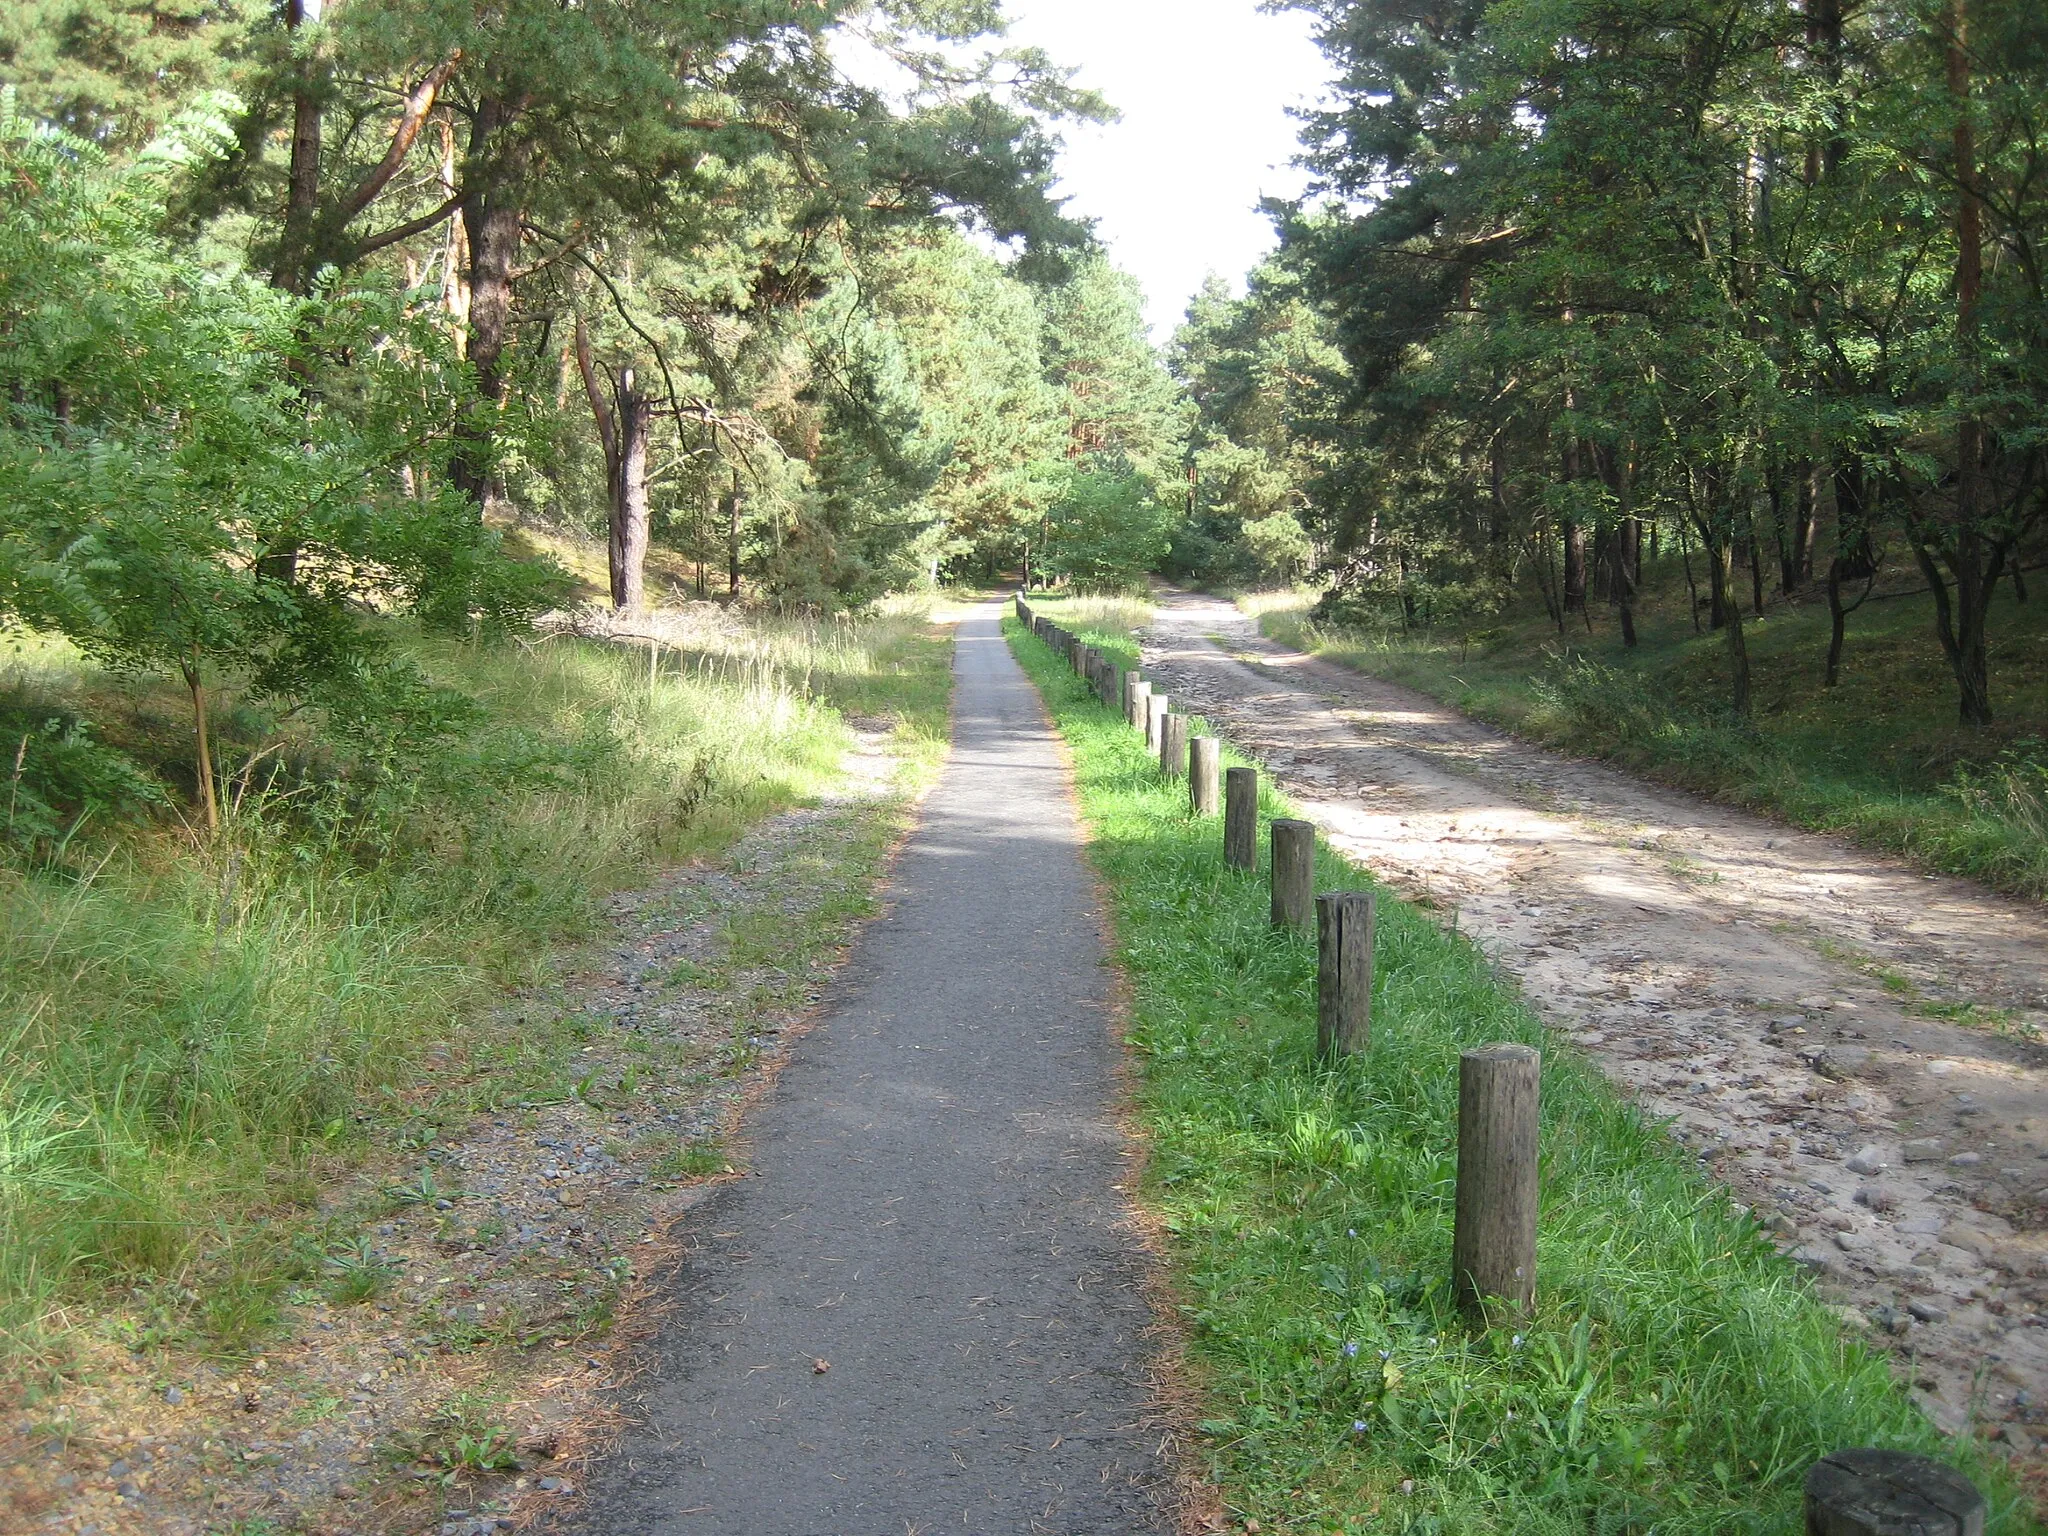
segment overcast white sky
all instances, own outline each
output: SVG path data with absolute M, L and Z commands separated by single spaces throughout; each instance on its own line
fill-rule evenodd
M 1078 69 L 1077 83 L 1102 91 L 1123 116 L 1105 128 L 1067 129 L 1061 188 L 1072 212 L 1094 218 L 1114 260 L 1142 281 L 1156 342 L 1166 342 L 1207 274 L 1213 270 L 1240 288 L 1243 275 L 1273 244 L 1271 224 L 1255 208 L 1261 195 L 1298 196 L 1304 178 L 1289 163 L 1297 148 L 1297 128 L 1286 109 L 1313 103 L 1325 79 L 1325 63 L 1310 41 L 1308 18 L 1299 13 L 1262 15 L 1255 0 L 1006 0 L 1013 42 L 1041 47 L 1056 61 Z

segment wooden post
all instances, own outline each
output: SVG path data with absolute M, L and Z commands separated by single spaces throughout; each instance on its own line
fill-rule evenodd
M 1983 1536 L 1987 1514 L 1986 1499 L 1970 1481 L 1942 1462 L 1912 1453 L 1872 1448 L 1854 1448 L 1830 1453 L 1812 1466 L 1805 1481 L 1805 1530 L 1808 1536 Z
M 1466 1311 L 1483 1317 L 1485 1298 L 1498 1296 L 1523 1312 L 1534 1302 L 1538 1189 L 1540 1055 L 1533 1047 L 1510 1043 L 1497 1043 L 1460 1053 L 1458 1143 L 1453 1250 L 1452 1298 Z
M 1306 931 L 1316 925 L 1313 896 L 1315 833 L 1312 822 L 1281 817 L 1270 824 L 1271 890 L 1270 920 L 1273 926 Z
M 1215 816 L 1220 809 L 1220 740 L 1212 736 L 1197 736 L 1190 741 L 1190 798 L 1192 814 L 1199 817 Z
M 1159 751 L 1162 720 L 1171 710 L 1170 696 L 1154 692 L 1147 695 L 1146 742 L 1148 751 L 1155 754 Z
M 1150 682 L 1134 676 L 1127 700 L 1127 721 L 1135 729 L 1141 730 L 1145 729 L 1149 703 Z
M 1187 772 L 1188 758 L 1189 716 L 1169 713 L 1161 718 L 1159 753 L 1161 774 L 1169 780 L 1181 778 Z
M 1314 898 L 1318 936 L 1318 1047 L 1325 1056 L 1334 1057 L 1363 1052 L 1369 1044 L 1374 948 L 1374 899 L 1371 892 L 1327 893 Z
M 1225 863 L 1233 868 L 1252 870 L 1256 862 L 1258 809 L 1257 772 L 1249 767 L 1232 767 L 1226 773 L 1225 813 L 1223 838 Z

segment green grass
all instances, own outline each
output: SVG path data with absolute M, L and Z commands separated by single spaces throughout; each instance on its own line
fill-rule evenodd
M 1771 600 L 1763 620 L 1744 614 L 1755 696 L 1751 723 L 1738 723 L 1728 713 L 1728 667 L 1721 635 L 1693 633 L 1681 577 L 1655 571 L 1639 619 L 1641 642 L 1633 652 L 1621 645 L 1612 615 L 1595 602 L 1592 629 L 1576 621 L 1564 638 L 1537 613 L 1480 630 L 1384 631 L 1318 625 L 1305 618 L 1311 594 L 1260 594 L 1241 600 L 1268 637 L 1411 687 L 1535 741 L 1610 760 L 1672 783 L 1912 857 L 1928 868 L 1967 876 L 2039 900 L 2048 892 L 2048 602 L 2019 603 L 2001 586 L 1989 620 L 1995 729 L 1982 734 L 1957 727 L 1955 687 L 1934 635 L 1930 597 L 1907 593 L 1870 602 L 1850 616 L 1841 679 L 1836 689 L 1822 688 L 1829 621 L 1823 599 Z
M 672 861 L 720 851 L 763 816 L 834 789 L 853 714 L 887 725 L 915 773 L 936 765 L 947 733 L 950 645 L 912 613 L 843 624 L 725 620 L 688 635 L 650 678 L 646 655 L 578 639 L 461 642 L 399 637 L 431 674 L 477 702 L 450 730 L 385 773 L 348 758 L 308 725 L 229 698 L 218 716 L 230 816 L 217 839 L 194 836 L 172 810 L 190 789 L 166 781 L 161 812 L 98 826 L 0 865 L 0 1360 L 53 1362 L 64 1335 L 108 1299 L 181 1292 L 197 1328 L 219 1349 L 242 1348 L 275 1324 L 279 1291 L 293 1279 L 356 1302 L 378 1294 L 387 1276 L 291 1237 L 328 1182 L 373 1142 L 404 1136 L 405 1090 L 428 1066 L 455 1056 L 550 1062 L 549 1042 L 499 1038 L 516 1026 L 489 1013 L 506 986 L 538 979 L 549 947 L 596 933 L 606 895 Z M 99 671 L 62 646 L 29 637 L 18 645 L 7 690 L 18 704 L 94 721 L 97 736 L 146 766 L 177 761 L 183 744 L 175 694 Z
M 1269 929 L 1264 879 L 1222 865 L 1219 826 L 1188 815 L 1183 785 L 1162 783 L 1141 741 L 1011 620 L 1010 638 L 1070 744 L 1094 857 L 1111 888 L 1119 959 L 1133 983 L 1131 1042 L 1143 1066 L 1139 1105 L 1153 1144 L 1144 1195 L 1163 1223 L 1207 1416 L 1202 1426 L 1213 1474 L 1233 1512 L 1267 1532 L 1639 1533 L 1796 1531 L 1804 1471 L 1824 1451 L 1858 1443 L 1913 1448 L 1956 1462 L 1993 1493 L 1995 1532 L 2035 1531 L 2006 1476 L 1970 1444 L 1946 1441 L 1911 1404 L 1882 1354 L 1865 1347 L 1692 1161 L 1621 1099 L 1590 1064 L 1546 1032 L 1476 950 L 1381 890 L 1372 1050 L 1331 1067 L 1314 1056 L 1314 940 Z M 1448 1303 L 1457 1052 L 1496 1039 L 1543 1048 L 1543 1189 L 1537 1305 L 1532 1316 L 1470 1328 Z M 1369 877 L 1326 850 L 1318 856 L 1320 889 L 1367 888 Z M 1088 638 L 1131 659 L 1129 645 L 1098 631 Z

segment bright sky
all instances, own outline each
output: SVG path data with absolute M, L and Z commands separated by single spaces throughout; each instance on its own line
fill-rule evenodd
M 1141 280 L 1156 342 L 1166 342 L 1208 273 L 1217 272 L 1241 291 L 1243 274 L 1274 244 L 1271 224 L 1256 208 L 1261 195 L 1298 196 L 1304 175 L 1289 164 L 1297 149 L 1297 126 L 1286 109 L 1314 103 L 1326 78 L 1326 64 L 1310 40 L 1308 18 L 1300 13 L 1262 14 L 1256 0 L 1007 0 L 1011 42 L 1041 47 L 1058 63 L 1078 69 L 1077 84 L 1100 90 L 1121 113 L 1121 120 L 1102 128 L 1067 128 L 1061 185 L 1070 212 L 1094 218 L 1114 261 Z

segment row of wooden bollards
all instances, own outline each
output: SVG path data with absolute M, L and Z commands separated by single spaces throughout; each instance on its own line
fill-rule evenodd
M 1503 1042 L 1461 1052 L 1452 1290 L 1461 1308 L 1482 1315 L 1487 1298 L 1501 1298 L 1524 1310 L 1533 1302 L 1538 1185 L 1539 1054 L 1528 1046 Z M 1106 707 L 1143 732 L 1164 777 L 1188 779 L 1190 807 L 1195 816 L 1223 815 L 1223 853 L 1228 866 L 1249 871 L 1257 865 L 1258 783 L 1255 770 L 1243 766 L 1221 771 L 1221 740 L 1189 733 L 1192 726 L 1150 682 L 1032 610 L 1021 592 L 1016 598 L 1017 619 L 1068 661 Z M 1983 1536 L 1988 1503 L 1968 1479 L 1933 1458 L 1885 1449 L 1861 1448 L 1833 1452 L 1811 1467 L 1803 1488 L 1807 1536 Z M 1371 892 L 1314 893 L 1315 827 L 1306 821 L 1277 817 L 1270 823 L 1270 919 L 1274 926 L 1301 931 L 1313 920 L 1318 939 L 1318 1040 L 1326 1056 L 1364 1052 L 1369 1042 L 1375 908 Z
M 1527 1046 L 1505 1042 L 1464 1052 L 1460 1061 L 1459 1148 L 1452 1286 L 1460 1306 L 1482 1312 L 1486 1298 L 1497 1296 L 1524 1310 L 1533 1302 L 1538 1184 L 1539 1053 Z M 1376 907 L 1371 891 L 1314 892 L 1315 828 L 1306 820 L 1275 818 L 1270 827 L 1269 919 L 1276 928 L 1317 932 L 1317 1029 L 1319 1049 L 1330 1059 L 1365 1052 L 1370 1042 Z M 1170 696 L 1032 609 L 1021 594 L 1016 599 L 1017 618 L 1068 661 L 1106 707 L 1121 712 L 1133 729 L 1142 729 L 1163 777 L 1187 779 L 1192 814 L 1210 817 L 1222 809 L 1224 862 L 1243 871 L 1257 868 L 1258 778 L 1250 766 L 1221 770 L 1221 739 L 1190 733 L 1190 716 L 1173 712 Z

